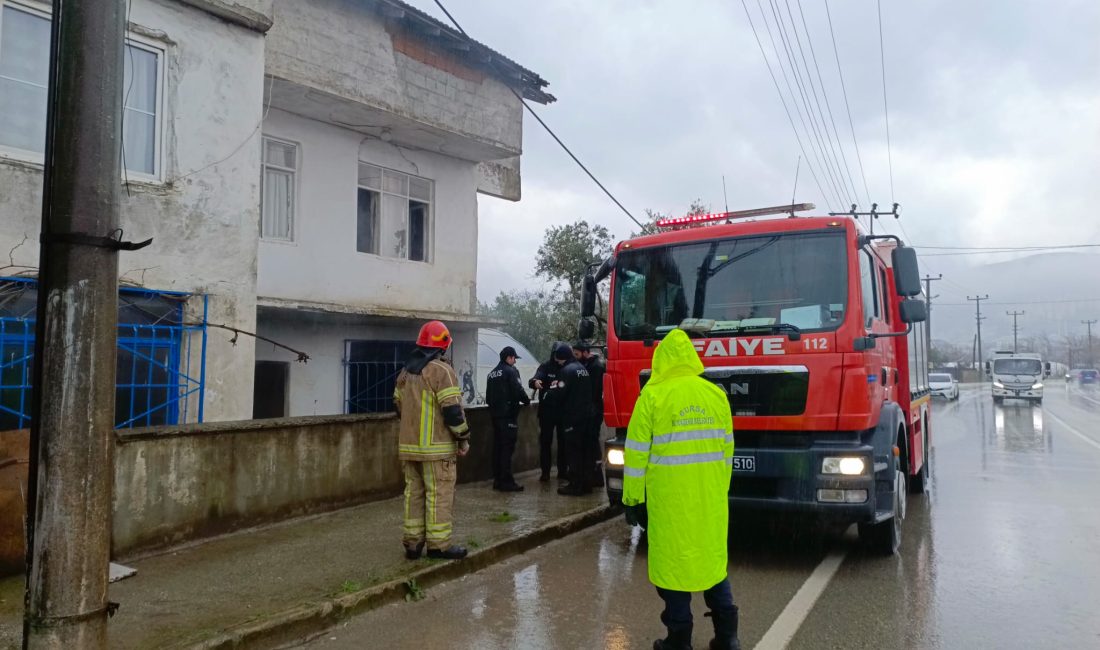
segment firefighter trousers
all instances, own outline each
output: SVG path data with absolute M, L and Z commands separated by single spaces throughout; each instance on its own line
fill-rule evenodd
M 402 461 L 405 480 L 404 505 L 404 530 L 403 543 L 408 547 L 413 547 L 426 540 L 428 548 L 442 550 L 450 547 L 453 528 L 453 506 L 457 473 L 456 458 L 434 461 Z

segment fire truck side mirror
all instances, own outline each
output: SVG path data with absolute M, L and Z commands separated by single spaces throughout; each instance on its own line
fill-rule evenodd
M 596 298 L 597 288 L 595 278 L 590 274 L 586 274 L 583 279 L 581 297 L 580 314 L 582 318 L 589 318 L 595 315 Z M 585 339 L 590 337 L 581 337 Z
M 922 289 L 916 250 L 911 247 L 897 247 L 892 252 L 892 263 L 894 274 L 895 287 L 898 294 L 905 297 L 911 297 L 920 295 Z M 920 322 L 918 321 L 904 321 L 908 322 Z
M 592 320 L 583 317 L 578 324 L 578 338 L 582 340 L 589 340 L 595 338 L 596 323 Z
M 900 317 L 903 322 L 909 324 L 927 321 L 927 304 L 922 300 L 917 300 L 911 299 L 900 302 Z

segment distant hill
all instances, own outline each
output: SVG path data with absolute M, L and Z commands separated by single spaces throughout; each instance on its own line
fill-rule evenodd
M 933 282 L 932 295 L 940 294 L 933 302 L 933 334 L 935 338 L 970 347 L 975 331 L 975 303 L 966 301 L 966 293 L 971 296 L 988 294 L 990 299 L 982 302 L 982 314 L 988 318 L 981 324 L 984 348 L 1012 346 L 1012 319 L 1005 311 L 1026 311 L 1019 319 L 1020 339 L 1045 333 L 1055 338 L 1067 335 L 1083 335 L 1086 329 L 1081 320 L 1100 318 L 1100 255 L 1080 253 L 1043 253 L 1007 261 L 966 267 L 963 262 L 952 262 L 948 257 L 929 257 L 924 267 L 935 265 L 948 281 Z M 1094 326 L 1093 331 L 1100 346 L 1100 327 Z

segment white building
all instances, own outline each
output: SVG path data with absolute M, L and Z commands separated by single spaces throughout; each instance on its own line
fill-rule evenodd
M 121 295 L 119 423 L 133 425 L 196 421 L 200 403 L 205 421 L 259 416 L 328 414 L 388 409 L 393 375 L 421 323 L 438 317 L 453 328 L 456 368 L 477 367 L 476 318 L 477 193 L 519 200 L 522 107 L 514 91 L 535 102 L 552 102 L 539 76 L 397 0 L 133 0 L 130 16 L 124 146 L 127 171 L 122 213 L 127 239 L 155 238 L 151 247 L 121 256 L 120 271 L 128 290 Z M 0 428 L 27 425 L 22 408 L 32 312 L 39 231 L 49 5 L 35 0 L 0 0 L 0 250 L 15 249 L 0 282 Z M 309 355 L 308 364 L 286 349 L 220 329 L 219 325 L 251 332 Z

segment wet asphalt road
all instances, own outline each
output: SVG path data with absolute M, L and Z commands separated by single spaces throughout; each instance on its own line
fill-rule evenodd
M 901 555 L 887 559 L 866 554 L 850 531 L 822 531 L 788 524 L 770 525 L 735 518 L 731 526 L 730 576 L 742 613 L 741 638 L 745 648 L 755 647 L 767 633 L 766 647 L 815 648 L 1100 648 L 1100 393 L 1051 383 L 1042 407 L 1012 401 L 994 407 L 986 387 L 965 389 L 958 403 L 935 402 L 933 419 L 933 487 L 929 494 L 909 497 Z M 311 648 L 605 648 L 616 650 L 647 648 L 664 631 L 659 621 L 660 601 L 646 577 L 645 542 L 618 519 L 430 591 L 421 602 L 393 605 L 360 616 L 312 641 Z M 695 597 L 695 648 L 705 647 L 712 633 L 700 597 Z M 816 602 L 795 594 L 824 584 Z M 819 566 L 841 561 L 834 575 L 821 577 Z

